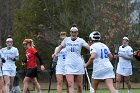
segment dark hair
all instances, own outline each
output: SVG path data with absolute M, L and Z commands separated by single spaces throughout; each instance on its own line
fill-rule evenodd
M 76 23 L 75 25 L 74 23 L 72 27 L 77 27 Z
M 8 35 L 7 39 L 8 38 L 12 38 L 11 35 Z

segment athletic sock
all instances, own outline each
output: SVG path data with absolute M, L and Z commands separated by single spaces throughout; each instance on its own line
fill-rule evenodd
M 116 93 L 119 93 L 119 90 L 116 90 Z
M 38 93 L 42 93 L 41 89 L 39 92 L 38 90 Z
M 132 93 L 131 90 L 128 90 L 128 93 Z

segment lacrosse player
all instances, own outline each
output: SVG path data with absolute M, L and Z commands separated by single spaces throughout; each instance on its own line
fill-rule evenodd
M 119 57 L 119 61 L 117 66 L 116 77 L 116 93 L 120 93 L 119 92 L 120 85 L 121 77 L 124 76 L 124 79 L 127 85 L 128 89 L 128 93 L 131 93 L 131 86 L 130 79 L 130 75 L 132 75 L 132 68 L 131 61 L 133 58 L 133 49 L 128 45 L 129 41 L 128 37 L 123 37 L 122 42 L 122 44 L 119 48 L 118 55 L 117 56 Z
M 10 90 L 12 87 L 14 80 L 14 78 L 16 74 L 16 67 L 15 63 L 19 58 L 19 53 L 17 48 L 15 47 L 13 47 L 13 39 L 10 37 L 9 36 L 6 40 L 6 43 L 7 47 L 1 49 L 1 58 L 4 63 L 3 62 L 2 69 L 4 78 L 3 82 L 4 81 L 5 92 L 8 93 L 10 92 Z
M 105 44 L 100 42 L 101 36 L 99 32 L 97 31 L 92 32 L 89 36 L 90 38 L 90 39 L 93 43 L 90 47 L 90 53 L 91 55 L 88 61 L 84 66 L 85 67 L 86 67 L 91 63 L 93 62 L 93 70 L 92 75 L 93 81 L 93 85 L 95 93 L 96 93 L 97 87 L 98 89 L 98 85 L 100 81 L 100 80 L 104 80 L 106 85 L 107 85 L 108 89 L 109 89 L 110 93 L 116 93 L 115 90 L 114 86 L 113 85 L 113 79 L 111 78 L 115 78 L 115 73 L 114 75 L 113 67 L 110 61 L 112 58 L 113 57 L 109 49 Z
M 86 42 L 86 41 L 81 38 L 78 37 L 78 29 L 75 24 L 74 26 L 73 24 L 73 28 L 72 26 L 70 30 L 70 35 L 71 35 L 70 37 L 66 37 L 62 42 L 60 46 L 59 46 L 57 50 L 52 56 L 52 57 L 56 56 L 64 47 L 66 49 L 67 55 L 65 61 L 65 63 L 66 77 L 68 84 L 69 93 L 74 93 L 74 76 L 76 79 L 77 83 L 78 93 L 82 93 L 83 75 L 85 71 L 84 72 L 83 61 L 81 57 L 81 51 L 82 47 L 84 47 L 89 50 L 89 46 Z
M 37 51 L 34 47 L 34 44 L 32 39 L 26 39 L 23 41 L 23 45 L 26 50 L 26 52 L 25 50 L 26 56 L 25 61 L 24 59 L 22 64 L 25 65 L 27 65 L 27 71 L 24 79 L 23 82 L 24 86 L 23 84 L 23 93 L 27 93 L 27 90 L 29 85 L 28 84 L 30 80 L 31 80 L 33 84 L 34 84 L 36 88 L 38 93 L 42 93 L 41 90 L 40 84 L 38 83 L 37 78 L 37 67 L 36 58 L 38 58 L 41 66 L 41 70 L 44 71 L 45 69 L 45 68 L 39 55 Z

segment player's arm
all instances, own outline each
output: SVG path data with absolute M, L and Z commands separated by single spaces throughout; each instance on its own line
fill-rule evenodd
M 61 45 L 59 45 L 58 48 L 57 48 L 52 56 L 53 59 L 55 56 L 57 56 L 57 55 L 63 48 L 63 46 Z
M 113 56 L 110 52 L 108 55 L 110 62 L 113 58 Z
M 96 56 L 96 53 L 92 52 L 94 53 L 91 53 L 91 55 L 88 61 L 84 66 L 85 67 L 86 67 L 92 63 Z
M 133 51 L 134 50 L 130 49 L 127 51 L 127 55 L 119 54 L 118 53 L 119 57 L 122 57 L 126 59 L 127 60 L 132 60 L 133 58 Z
M 19 60 L 19 56 L 14 56 L 16 57 L 11 60 L 13 61 L 18 61 Z
M 18 61 L 19 59 L 19 53 L 17 48 L 16 47 L 15 54 L 16 56 L 10 60 L 14 61 Z
M 119 54 L 119 57 L 122 57 L 128 60 L 132 60 L 133 59 L 133 55 L 125 55 Z
M 86 41 L 82 39 L 82 46 L 83 46 L 88 50 L 90 50 L 90 46 L 89 45 Z
M 43 66 L 43 62 L 39 54 L 38 53 L 37 51 L 35 54 L 39 61 L 41 66 L 41 70 L 44 71 L 45 69 L 44 64 Z
M 88 50 L 90 50 L 90 46 L 88 45 L 87 45 L 84 47 Z
M 22 65 L 26 65 L 27 61 L 27 57 L 25 55 L 22 60 Z

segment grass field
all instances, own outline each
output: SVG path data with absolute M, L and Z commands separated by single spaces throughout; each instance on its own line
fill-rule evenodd
M 98 90 L 97 93 L 109 93 L 109 91 L 107 90 Z M 140 89 L 132 89 L 132 93 L 140 93 Z M 123 93 L 127 93 L 127 92 L 126 88 L 124 91 L 122 88 L 120 92 Z M 56 93 L 56 90 L 51 90 L 50 93 Z M 44 93 L 48 93 L 48 91 L 46 89 L 45 91 L 41 91 Z M 88 91 L 83 91 L 83 93 L 91 93 Z M 62 93 L 66 93 L 66 91 L 64 89 Z M 29 92 L 32 93 L 37 93 L 35 92 L 31 91 L 33 92 Z M 76 93 L 76 92 L 75 91 L 75 93 Z

